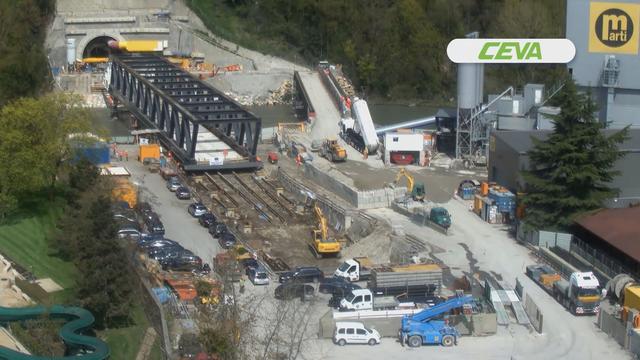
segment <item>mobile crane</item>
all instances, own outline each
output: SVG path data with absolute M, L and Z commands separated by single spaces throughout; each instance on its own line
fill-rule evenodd
M 421 182 L 416 182 L 413 176 L 409 172 L 404 169 L 406 168 L 401 168 L 397 175 L 395 180 L 394 185 L 398 183 L 404 176 L 407 180 L 407 188 L 408 194 L 410 194 L 413 200 L 418 201 L 424 201 L 425 195 L 425 185 Z
M 458 331 L 453 327 L 449 326 L 445 320 L 434 320 L 440 315 L 445 314 L 452 310 L 473 302 L 473 296 L 458 296 L 439 304 L 424 310 L 412 316 L 405 315 L 402 320 L 402 326 L 399 333 L 400 341 L 402 345 L 407 344 L 411 347 L 418 347 L 424 344 L 440 344 L 447 347 L 457 344 L 457 339 L 460 335 Z
M 313 236 L 313 240 L 310 247 L 318 260 L 324 256 L 335 255 L 339 256 L 341 249 L 340 243 L 336 239 L 328 237 L 328 230 L 327 221 L 320 207 L 316 204 L 313 205 L 314 212 L 318 222 L 318 227 L 312 231 Z

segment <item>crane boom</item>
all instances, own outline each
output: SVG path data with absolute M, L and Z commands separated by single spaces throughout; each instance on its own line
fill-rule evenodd
M 424 322 L 429 320 L 439 315 L 450 311 L 456 308 L 462 307 L 464 305 L 473 301 L 473 297 L 469 295 L 466 296 L 456 297 L 434 306 L 430 308 L 424 310 L 410 317 L 409 316 L 409 320 L 416 322 Z
M 415 181 L 412 175 L 409 174 L 405 169 L 406 168 L 401 168 L 397 175 L 394 183 L 398 183 L 401 179 L 404 176 L 407 180 L 408 186 L 407 184 L 407 189 L 409 193 L 412 192 L 414 185 Z

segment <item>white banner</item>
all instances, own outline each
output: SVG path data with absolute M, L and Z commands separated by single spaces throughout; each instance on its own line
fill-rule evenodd
M 568 63 L 574 58 L 576 51 L 574 44 L 567 39 L 466 39 L 455 39 L 450 42 L 447 48 L 447 54 L 450 60 L 455 63 Z

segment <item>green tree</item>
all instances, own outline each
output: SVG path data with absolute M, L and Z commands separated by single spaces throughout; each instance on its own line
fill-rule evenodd
M 526 194 L 523 200 L 526 207 L 525 222 L 534 229 L 553 229 L 560 230 L 567 229 L 578 215 L 601 207 L 604 200 L 614 197 L 619 191 L 610 187 L 610 183 L 619 173 L 612 169 L 617 160 L 624 156 L 624 152 L 620 151 L 618 147 L 628 136 L 627 128 L 607 136 L 602 131 L 603 125 L 594 118 L 595 105 L 588 95 L 577 92 L 575 84 L 569 79 L 557 99 L 562 112 L 554 118 L 555 126 L 553 133 L 544 141 L 533 138 L 534 148 L 528 152 L 532 163 L 531 170 L 523 173 L 527 185 Z
M 52 191 L 61 167 L 71 155 L 71 147 L 70 134 L 87 132 L 90 128 L 89 114 L 81 105 L 81 99 L 76 96 L 59 93 L 53 93 L 39 98 L 22 98 L 3 107 L 0 111 L 0 167 L 0 198 L 8 199 L 8 203 L 16 205 L 28 195 L 48 188 Z M 0 217 L 11 212 L 12 208 L 4 205 L 5 209 L 0 209 Z M 81 137 L 73 141 L 87 141 Z
M 117 226 L 111 210 L 111 200 L 103 193 L 99 193 L 91 203 L 85 216 L 91 220 L 90 236 L 80 239 L 77 251 L 77 261 L 78 268 L 82 269 L 77 285 L 77 295 L 81 302 L 82 306 L 91 311 L 95 317 L 97 327 L 116 327 L 128 323 L 130 311 L 133 300 L 132 272 L 124 249 L 117 244 Z

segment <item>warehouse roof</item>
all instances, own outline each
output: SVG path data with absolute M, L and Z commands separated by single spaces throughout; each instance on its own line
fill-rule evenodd
M 532 137 L 543 140 L 544 140 L 553 132 L 550 130 L 540 130 L 518 131 L 500 130 L 498 131 L 493 131 L 492 135 L 499 139 L 516 152 L 523 154 L 533 148 L 533 144 Z M 622 144 L 621 149 L 640 151 L 640 129 L 630 129 L 629 134 L 629 139 Z M 611 135 L 620 129 L 608 129 L 604 131 L 606 135 Z
M 637 221 L 640 219 L 640 206 L 635 207 L 615 209 L 604 209 L 576 220 L 577 224 L 586 230 L 635 260 L 640 262 L 640 229 L 640 222 Z

